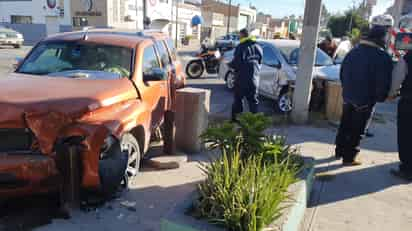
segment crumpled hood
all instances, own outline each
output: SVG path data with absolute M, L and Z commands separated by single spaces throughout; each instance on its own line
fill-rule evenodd
M 340 79 L 340 71 L 341 65 L 331 65 L 329 66 L 315 66 L 313 70 L 313 75 L 314 79 L 319 78 L 319 79 L 323 79 L 331 81 L 339 81 Z M 297 66 L 293 66 L 293 71 L 294 75 L 290 74 L 289 73 L 289 77 L 291 80 L 295 80 L 296 79 L 297 69 L 298 68 Z
M 24 75 L 22 74 L 12 74 L 7 77 L 0 78 L 0 108 L 2 112 L 0 115 L 0 123 L 5 119 L 3 114 L 10 114 L 10 110 L 6 110 L 5 106 L 18 108 L 27 111 L 53 111 L 71 115 L 81 112 L 94 110 L 103 106 L 108 106 L 125 100 L 132 99 L 137 97 L 137 93 L 129 79 L 105 80 L 98 80 L 76 79 L 53 77 Z
M 128 100 L 137 98 L 137 93 L 129 79 L 105 80 L 74 79 L 55 77 L 23 75 L 21 74 L 12 74 L 7 77 L 0 77 L 0 128 L 10 128 L 29 127 L 35 134 L 39 141 L 42 152 L 49 153 L 53 144 L 49 141 L 55 139 L 62 128 L 80 118 L 88 112 Z

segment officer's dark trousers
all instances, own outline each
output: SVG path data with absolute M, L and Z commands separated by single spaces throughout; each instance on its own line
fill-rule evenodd
M 370 119 L 374 105 L 368 106 L 359 107 L 346 103 L 343 106 L 343 112 L 341 120 L 336 139 L 336 148 L 335 153 L 337 157 L 342 157 L 344 162 L 353 162 L 360 151 L 360 147 L 359 147 L 361 139 L 368 121 Z
M 412 146 L 411 141 L 412 121 L 412 99 L 401 98 L 399 102 L 398 109 L 398 125 L 397 123 L 398 131 L 398 142 L 399 158 L 401 162 L 400 166 L 400 170 L 408 174 L 412 174 Z
M 258 103 L 259 105 L 257 88 L 253 86 L 245 88 L 245 87 L 236 86 L 234 90 L 234 101 L 232 107 L 232 121 L 236 121 L 238 115 L 243 112 L 243 105 L 242 100 L 245 99 L 247 100 L 250 112 L 253 113 L 257 113 L 258 111 Z

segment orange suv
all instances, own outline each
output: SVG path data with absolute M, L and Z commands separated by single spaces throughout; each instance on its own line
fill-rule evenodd
M 18 66 L 15 72 L 6 77 L 0 77 L 0 168 L 0 197 L 6 197 L 45 192 L 58 189 L 61 185 L 61 172 L 69 164 L 61 160 L 61 156 L 68 152 L 68 147 L 75 147 L 81 158 L 81 187 L 85 189 L 98 190 L 106 194 L 112 194 L 126 177 L 137 176 L 141 158 L 148 148 L 151 136 L 163 122 L 165 112 L 173 109 L 175 89 L 184 86 L 184 79 L 173 42 L 162 33 L 152 32 L 123 32 L 111 30 L 90 30 L 90 31 L 66 33 L 47 38 L 38 43 Z

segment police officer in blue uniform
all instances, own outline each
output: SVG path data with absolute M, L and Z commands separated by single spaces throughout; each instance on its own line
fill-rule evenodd
M 242 100 L 246 99 L 248 103 L 250 112 L 254 113 L 258 113 L 258 91 L 259 77 L 263 56 L 262 48 L 257 43 L 255 37 L 249 35 L 248 29 L 242 29 L 240 32 L 240 44 L 236 47 L 233 60 L 228 64 L 235 72 L 234 102 L 232 108 L 232 121 L 236 121 L 237 115 L 243 111 Z

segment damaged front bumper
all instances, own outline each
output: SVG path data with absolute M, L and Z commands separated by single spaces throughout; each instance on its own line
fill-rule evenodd
M 32 153 L 26 154 L 4 154 L 0 154 L 0 198 L 4 198 L 20 196 L 39 193 L 45 193 L 54 191 L 58 191 L 61 186 L 61 177 L 56 167 L 55 159 L 45 155 Z

